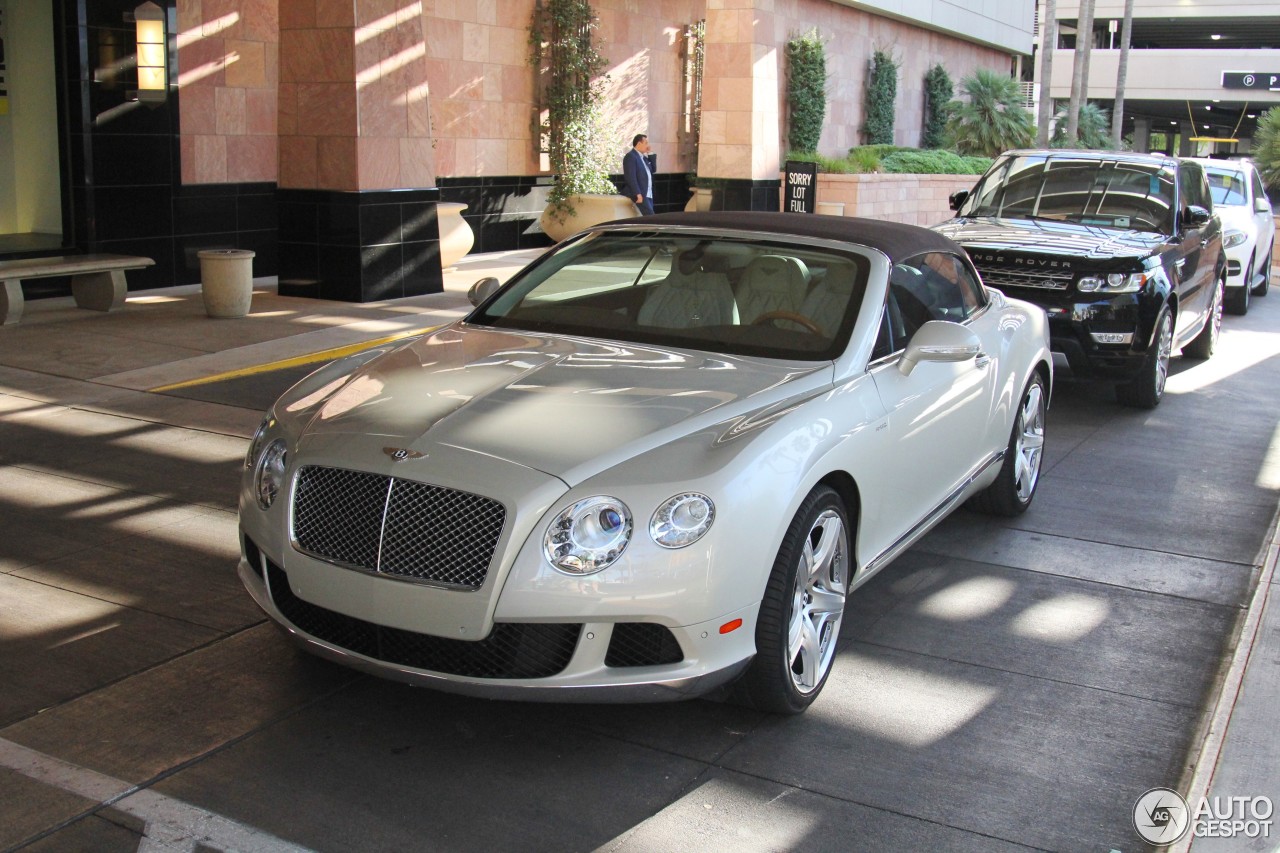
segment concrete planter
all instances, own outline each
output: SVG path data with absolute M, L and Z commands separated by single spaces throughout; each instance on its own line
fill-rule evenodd
M 685 212 L 702 211 L 710 211 L 712 208 L 712 190 L 704 188 L 690 187 L 691 197 L 684 208 Z
M 466 204 L 454 202 L 439 202 L 436 207 L 440 244 L 440 256 L 442 268 L 450 268 L 470 251 L 474 244 L 474 232 L 461 214 L 468 208 Z
M 574 215 L 558 218 L 559 214 L 553 215 L 549 206 L 542 214 L 539 221 L 544 232 L 554 240 L 558 242 L 579 231 L 594 225 L 614 220 L 639 216 L 639 210 L 631 200 L 616 194 L 585 194 L 571 196 L 569 202 L 576 211 Z
M 243 317 L 249 312 L 252 299 L 252 260 L 256 253 L 250 250 L 222 249 L 198 251 L 198 257 L 200 262 L 203 300 L 208 316 L 218 318 Z
M 844 216 L 844 212 L 845 206 L 843 202 L 838 202 L 816 201 L 816 214 L 823 215 Z

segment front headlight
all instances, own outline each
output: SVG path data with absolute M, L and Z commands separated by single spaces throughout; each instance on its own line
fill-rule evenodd
M 1085 292 L 1119 293 L 1138 292 L 1152 275 L 1145 272 L 1128 274 L 1122 273 L 1113 273 L 1103 276 L 1088 276 L 1080 278 L 1076 285 L 1078 291 Z
M 255 480 L 255 491 L 258 504 L 263 509 L 269 509 L 278 495 L 283 484 L 287 459 L 287 448 L 284 439 L 275 439 L 266 449 L 258 463 Z
M 1227 231 L 1224 236 L 1223 244 L 1224 248 L 1232 248 L 1243 244 L 1247 238 L 1247 234 L 1242 231 L 1232 229 Z
M 577 575 L 594 573 L 608 567 L 620 557 L 628 545 L 633 527 L 631 514 L 624 502 L 604 495 L 581 500 L 561 512 L 549 526 L 544 541 L 544 554 L 552 566 L 564 572 Z
M 654 513 L 650 523 L 650 533 L 655 542 L 663 547 L 675 549 L 685 547 L 698 541 L 709 529 L 715 518 L 714 504 L 707 496 L 697 493 L 684 493 L 673 496 L 662 503 Z
M 257 460 L 266 435 L 270 427 L 274 425 L 274 418 L 268 413 L 264 418 L 254 435 L 251 441 L 244 463 L 245 470 L 251 469 Z

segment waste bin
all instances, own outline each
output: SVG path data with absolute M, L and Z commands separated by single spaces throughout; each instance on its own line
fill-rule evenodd
M 200 262 L 203 300 L 208 316 L 221 318 L 246 316 L 250 308 L 252 297 L 252 259 L 256 256 L 254 251 L 235 249 L 218 249 L 214 250 L 202 250 L 197 253 Z

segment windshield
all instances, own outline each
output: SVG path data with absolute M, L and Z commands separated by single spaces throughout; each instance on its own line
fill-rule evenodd
M 1208 179 L 1212 199 L 1215 205 L 1241 206 L 1247 204 L 1247 195 L 1244 176 L 1241 172 L 1223 170 L 1212 168 L 1206 168 L 1205 172 Z
M 649 232 L 598 232 L 562 248 L 527 271 L 513 285 L 468 318 L 470 322 L 502 328 L 577 335 L 621 341 L 674 346 L 717 353 L 805 360 L 832 360 L 844 350 L 862 300 L 870 263 L 866 256 L 796 243 L 718 236 Z
M 1068 155 L 1034 154 L 1007 157 L 997 162 L 982 180 L 961 211 L 962 215 L 1061 220 L 1108 228 L 1172 233 L 1174 223 L 1175 171 L 1162 165 Z

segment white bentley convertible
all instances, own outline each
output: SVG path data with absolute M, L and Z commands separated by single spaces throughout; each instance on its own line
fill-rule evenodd
M 661 214 L 594 228 L 555 247 L 500 288 L 494 279 L 476 283 L 469 317 L 416 339 L 333 362 L 305 379 L 276 402 L 251 444 L 240 497 L 243 582 L 261 608 L 307 650 L 386 677 L 477 695 L 540 700 L 639 701 L 686 698 L 724 687 L 742 701 L 782 714 L 803 711 L 821 692 L 837 651 L 846 597 L 964 501 L 1005 515 L 1025 511 L 1037 487 L 1052 372 L 1044 312 L 983 286 L 962 248 L 922 227 L 788 213 Z

